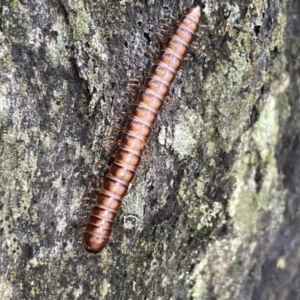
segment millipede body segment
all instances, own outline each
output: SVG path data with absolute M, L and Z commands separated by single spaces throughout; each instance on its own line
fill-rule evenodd
M 160 53 L 158 59 L 153 66 L 148 76 L 140 90 L 134 103 L 113 162 L 110 167 L 108 172 L 105 176 L 99 193 L 86 226 L 83 238 L 83 245 L 88 252 L 97 253 L 101 251 L 107 244 L 112 231 L 113 223 L 123 198 L 126 194 L 129 186 L 134 177 L 139 164 L 153 125 L 162 106 L 165 98 L 180 66 L 197 31 L 199 25 L 201 14 L 201 8 L 198 6 L 193 8 L 179 21 L 167 43 Z

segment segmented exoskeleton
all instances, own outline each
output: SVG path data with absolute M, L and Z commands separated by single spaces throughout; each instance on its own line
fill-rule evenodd
M 110 167 L 108 172 L 105 176 L 99 193 L 86 226 L 83 238 L 83 244 L 86 250 L 93 253 L 99 253 L 107 244 L 112 231 L 113 223 L 123 198 L 126 194 L 130 183 L 134 177 L 139 164 L 153 125 L 162 106 L 163 102 L 188 50 L 197 31 L 199 25 L 201 14 L 201 8 L 198 6 L 189 10 L 187 14 L 179 21 L 167 43 L 160 53 L 158 58 L 151 70 L 149 75 L 140 90 L 134 103 L 113 162 Z

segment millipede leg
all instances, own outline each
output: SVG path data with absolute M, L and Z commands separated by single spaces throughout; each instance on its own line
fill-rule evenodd
M 174 101 L 174 96 L 170 91 L 166 97 L 165 102 L 170 106 L 172 106 Z
M 134 90 L 131 86 L 127 85 L 126 90 L 132 97 L 135 97 L 136 93 L 135 88 Z
M 155 52 L 153 48 L 149 45 L 147 46 L 147 50 L 145 54 L 145 55 L 149 57 L 154 61 L 158 59 L 158 56 Z
M 109 165 L 108 165 L 100 160 L 96 162 L 95 166 L 97 169 L 100 165 L 102 167 L 100 168 L 105 168 L 105 169 L 109 168 Z M 94 175 L 98 178 L 96 179 L 101 179 L 96 175 Z
M 84 233 L 85 229 L 85 227 L 81 227 L 81 228 L 76 229 L 76 234 L 78 235 L 82 235 Z
M 186 61 L 192 61 L 193 60 L 193 56 L 189 53 L 187 53 L 186 57 L 183 59 Z
M 119 124 L 111 124 L 113 125 L 109 125 L 108 128 L 109 128 L 113 131 L 114 130 L 120 131 L 122 128 L 123 127 Z
M 166 15 L 165 17 L 166 19 L 170 19 L 176 22 L 177 23 L 178 22 L 178 18 L 177 18 L 172 15 Z
M 165 38 L 163 34 L 165 32 L 161 29 L 157 29 L 155 32 L 155 35 L 158 40 L 159 41 L 161 45 L 165 42 Z
M 151 70 L 147 68 L 144 66 L 140 66 L 139 65 L 138 70 L 143 72 L 147 74 L 150 73 Z M 144 81 L 144 76 L 143 79 Z
M 103 143 L 103 148 L 107 153 L 112 154 L 114 154 L 112 153 L 116 150 L 115 148 L 117 147 L 116 138 L 115 136 L 108 136 L 110 137 L 105 137 Z
M 86 198 L 81 200 L 83 202 L 80 205 L 81 209 L 88 209 L 90 210 L 94 204 L 96 200 L 95 198 L 93 199 L 89 199 Z M 86 216 L 85 219 L 86 221 Z
M 135 97 L 138 91 L 138 88 L 142 85 L 140 84 L 144 81 L 144 77 L 140 76 L 135 77 L 131 78 L 129 82 L 126 87 L 126 91 L 130 93 L 133 97 Z
M 211 27 L 209 25 L 205 25 L 201 24 L 200 23 L 199 28 L 203 28 L 206 29 Z M 198 36 L 198 34 L 196 33 L 197 38 Z

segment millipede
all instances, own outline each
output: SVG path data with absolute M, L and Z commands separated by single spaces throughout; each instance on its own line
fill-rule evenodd
M 166 97 L 177 73 L 198 29 L 201 15 L 201 10 L 199 6 L 192 8 L 180 19 L 169 38 L 160 52 L 157 60 L 152 67 L 148 76 L 139 91 L 133 105 L 126 125 L 120 140 L 118 148 L 115 154 L 115 158 L 103 180 L 100 190 L 86 225 L 83 237 L 83 245 L 88 252 L 95 253 L 99 253 L 108 243 L 112 230 L 113 225 L 117 212 L 121 205 L 122 200 L 126 194 L 129 186 L 134 177 L 139 164 L 154 123 Z

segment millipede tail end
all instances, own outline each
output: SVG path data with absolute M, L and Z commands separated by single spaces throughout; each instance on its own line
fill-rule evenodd
M 85 247 L 86 251 L 92 253 L 96 254 L 100 252 L 105 248 L 107 244 L 109 239 L 107 238 L 101 238 L 87 232 L 85 232 L 83 238 L 83 246 Z

